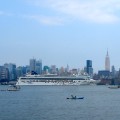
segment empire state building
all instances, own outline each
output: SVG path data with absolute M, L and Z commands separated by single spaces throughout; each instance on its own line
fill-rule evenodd
M 105 60 L 105 70 L 110 71 L 110 60 L 109 55 L 107 50 L 107 54 Z

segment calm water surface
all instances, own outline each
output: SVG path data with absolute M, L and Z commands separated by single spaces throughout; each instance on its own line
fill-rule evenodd
M 22 86 L 21 90 L 19 91 L 0 91 L 0 120 L 119 120 L 120 118 L 120 89 L 109 89 L 108 86 Z M 84 96 L 84 99 L 78 100 L 73 100 L 67 99 L 65 98 L 70 97 L 71 94 L 75 95 L 79 97 Z M 9 86 L 0 86 L 0 89 L 4 89 Z

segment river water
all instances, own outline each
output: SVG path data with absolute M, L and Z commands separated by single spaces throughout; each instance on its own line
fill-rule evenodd
M 119 120 L 120 118 L 120 89 L 109 89 L 108 86 L 22 86 L 20 91 L 0 91 L 0 120 Z M 70 95 L 75 95 L 78 97 L 84 97 L 84 99 L 79 99 L 75 100 L 67 99 L 66 98 L 72 96 Z M 2 86 L 1 84 L 0 89 L 4 89 L 8 87 L 9 86 Z

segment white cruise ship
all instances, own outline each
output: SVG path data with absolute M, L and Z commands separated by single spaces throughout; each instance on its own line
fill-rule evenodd
M 91 79 L 89 78 L 91 77 L 85 76 L 68 76 L 70 77 L 64 76 L 50 76 L 52 75 L 48 76 L 34 75 L 27 75 L 24 77 L 19 77 L 18 81 L 17 81 L 16 85 L 86 85 L 95 84 L 99 81 Z

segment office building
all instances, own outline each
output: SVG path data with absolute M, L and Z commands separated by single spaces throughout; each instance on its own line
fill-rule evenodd
M 92 61 L 91 60 L 87 60 L 86 63 L 86 73 L 91 76 L 93 75 L 93 74 Z
M 35 71 L 37 74 L 42 74 L 42 60 L 38 60 L 37 62 L 36 60 Z
M 30 59 L 30 72 L 35 71 L 36 61 L 36 59 L 32 58 L 34 59 Z
M 116 71 L 114 66 L 112 66 L 111 69 L 111 74 L 114 79 L 116 75 Z
M 49 66 L 44 66 L 43 69 L 43 73 L 45 74 L 47 74 L 51 71 L 50 70 Z
M 34 71 L 35 72 L 38 74 L 42 74 L 42 60 L 35 61 L 37 60 L 33 58 L 34 59 L 30 59 L 30 72 Z
M 52 74 L 56 74 L 57 72 L 56 65 L 51 65 L 50 70 L 51 75 Z
M 98 76 L 101 78 L 109 78 L 110 76 L 110 71 L 108 70 L 102 70 L 98 71 Z
M 12 63 L 7 63 L 3 65 L 5 66 L 4 67 L 8 69 L 9 71 L 9 80 L 16 80 L 17 78 L 16 69 L 16 65 Z
M 2 67 L 4 66 L 0 66 L 0 82 L 9 82 L 9 72 L 8 68 Z
M 106 71 L 110 71 L 110 60 L 108 52 L 108 50 L 105 58 L 105 69 Z

